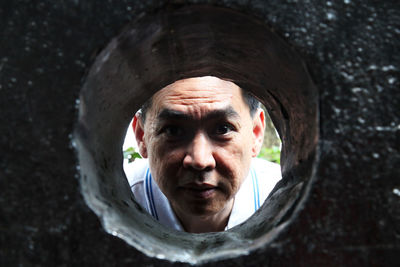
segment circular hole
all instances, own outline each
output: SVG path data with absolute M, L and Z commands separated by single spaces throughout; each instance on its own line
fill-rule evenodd
M 247 254 L 258 248 L 268 246 L 278 235 L 281 230 L 289 225 L 307 191 L 307 183 L 312 177 L 318 138 L 318 95 L 302 60 L 285 42 L 262 23 L 232 10 L 206 6 L 190 6 L 181 8 L 174 8 L 143 16 L 130 24 L 99 54 L 89 73 L 81 93 L 79 115 L 75 133 L 76 147 L 80 164 L 82 193 L 87 203 L 99 217 L 108 232 L 121 238 L 147 255 L 174 261 L 188 262 L 194 264 Z M 214 76 L 231 81 L 255 95 L 268 110 L 282 140 L 281 164 L 283 177 L 259 211 L 243 224 L 227 231 L 215 233 L 193 234 L 172 230 L 156 222 L 135 202 L 122 167 L 123 155 L 121 150 L 128 125 L 136 110 L 157 91 L 182 78 Z

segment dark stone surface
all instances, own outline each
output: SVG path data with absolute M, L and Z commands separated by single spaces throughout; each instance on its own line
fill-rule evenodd
M 399 80 L 400 64 L 400 9 L 398 1 L 309 1 L 299 3 L 295 1 L 238 1 L 209 1 L 215 5 L 229 6 L 262 19 L 303 55 L 320 91 L 320 130 L 318 150 L 319 162 L 305 199 L 293 214 L 291 224 L 269 245 L 240 258 L 206 264 L 210 266 L 277 266 L 399 266 L 400 238 L 400 158 L 399 152 L 400 114 Z M 80 193 L 75 155 L 70 140 L 77 114 L 75 106 L 86 70 L 91 65 L 96 54 L 127 22 L 143 11 L 161 7 L 164 1 L 99 1 L 95 2 L 67 1 L 2 1 L 0 8 L 0 133 L 0 266 L 115 266 L 136 265 L 140 266 L 181 265 L 147 257 L 117 238 L 105 233 L 93 212 L 88 209 Z M 195 3 L 208 1 L 177 1 Z

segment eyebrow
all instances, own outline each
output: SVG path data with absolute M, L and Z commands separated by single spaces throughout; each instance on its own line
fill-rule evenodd
M 183 112 L 171 109 L 166 108 L 161 111 L 157 117 L 157 119 L 162 120 L 194 120 L 196 119 L 192 116 Z M 240 116 L 230 105 L 228 108 L 215 110 L 208 112 L 204 118 L 202 119 L 206 120 L 210 120 L 220 118 L 239 118 Z

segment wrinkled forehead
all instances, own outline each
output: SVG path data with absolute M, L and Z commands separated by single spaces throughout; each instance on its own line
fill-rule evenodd
M 241 109 L 245 105 L 242 94 L 242 89 L 234 83 L 226 80 L 211 76 L 205 76 L 203 77 L 198 77 L 179 80 L 165 87 L 153 95 L 152 100 L 152 110 L 157 113 L 164 108 L 168 108 L 183 109 L 189 107 L 199 107 L 204 106 L 211 107 L 214 109 L 222 109 L 231 106 Z

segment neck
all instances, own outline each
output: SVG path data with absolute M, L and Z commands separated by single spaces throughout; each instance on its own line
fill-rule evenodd
M 181 223 L 183 227 L 186 232 L 194 233 L 198 233 L 215 232 L 224 231 L 228 223 L 230 214 L 233 207 L 234 199 L 233 199 L 227 203 L 227 204 L 222 210 L 217 213 L 209 215 L 199 215 L 187 214 L 187 212 L 180 212 L 177 210 L 173 209 L 177 217 Z

